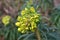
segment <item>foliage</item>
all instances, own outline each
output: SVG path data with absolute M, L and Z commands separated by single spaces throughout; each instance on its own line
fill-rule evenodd
M 57 26 L 60 24 L 60 17 L 59 19 L 60 15 L 60 9 L 57 8 L 51 12 L 55 14 L 50 15 L 52 16 L 52 18 L 53 24 Z

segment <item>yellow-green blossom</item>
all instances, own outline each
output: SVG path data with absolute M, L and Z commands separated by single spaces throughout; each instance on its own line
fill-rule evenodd
M 28 8 L 25 8 L 26 11 L 28 11 Z
M 17 18 L 17 22 L 18 21 L 22 20 L 21 16 L 18 16 Z
M 25 33 L 25 30 L 22 30 L 21 33 Z
M 35 12 L 35 11 L 34 7 L 31 7 L 30 10 L 31 12 Z
M 15 24 L 16 26 L 20 26 L 20 22 L 16 22 Z
M 25 15 L 26 11 L 24 10 L 22 10 L 21 13 L 21 15 Z
M 30 28 L 27 27 L 24 29 L 28 30 Z
M 18 28 L 18 31 L 21 31 L 21 28 Z
M 7 15 L 2 18 L 2 23 L 5 25 L 9 24 L 9 22 L 11 18 L 11 17 Z

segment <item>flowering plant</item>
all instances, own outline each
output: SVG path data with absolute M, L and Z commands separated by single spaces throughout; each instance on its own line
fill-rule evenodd
M 40 20 L 40 14 L 39 14 L 36 12 L 34 7 L 28 7 L 30 8 L 26 7 L 25 9 L 21 11 L 21 16 L 20 14 L 17 18 L 17 22 L 14 24 L 18 27 L 18 31 L 22 33 L 28 33 L 29 31 L 34 32 L 36 29 L 37 28 L 37 24 Z

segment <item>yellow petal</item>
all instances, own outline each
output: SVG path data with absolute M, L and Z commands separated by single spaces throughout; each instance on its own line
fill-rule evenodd
M 20 22 L 16 22 L 15 24 L 16 26 L 20 26 Z

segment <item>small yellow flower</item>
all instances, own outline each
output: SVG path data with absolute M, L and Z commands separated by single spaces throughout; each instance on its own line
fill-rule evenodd
M 24 22 L 27 22 L 29 20 L 27 18 L 23 18 Z
M 5 25 L 9 24 L 9 22 L 11 18 L 11 17 L 7 15 L 8 16 L 4 16 L 2 19 L 2 23 Z
M 31 12 L 35 12 L 35 11 L 34 7 L 31 7 L 30 10 Z
M 28 11 L 28 8 L 25 8 L 26 11 Z
M 15 24 L 16 26 L 20 26 L 20 22 L 16 22 Z
M 22 31 L 21 28 L 18 28 L 18 31 Z
M 33 17 L 29 18 L 31 19 L 35 18 Z
M 35 18 L 40 17 L 37 15 L 35 15 Z
M 24 29 L 28 30 L 30 28 L 27 27 Z
M 20 21 L 22 19 L 19 15 L 17 18 L 17 21 Z
M 36 23 L 37 22 L 40 20 L 36 19 Z
M 21 13 L 21 15 L 25 15 L 26 11 L 24 10 L 22 10 Z
M 21 33 L 25 33 L 25 30 L 22 30 Z
M 27 18 L 23 17 L 24 20 Z

